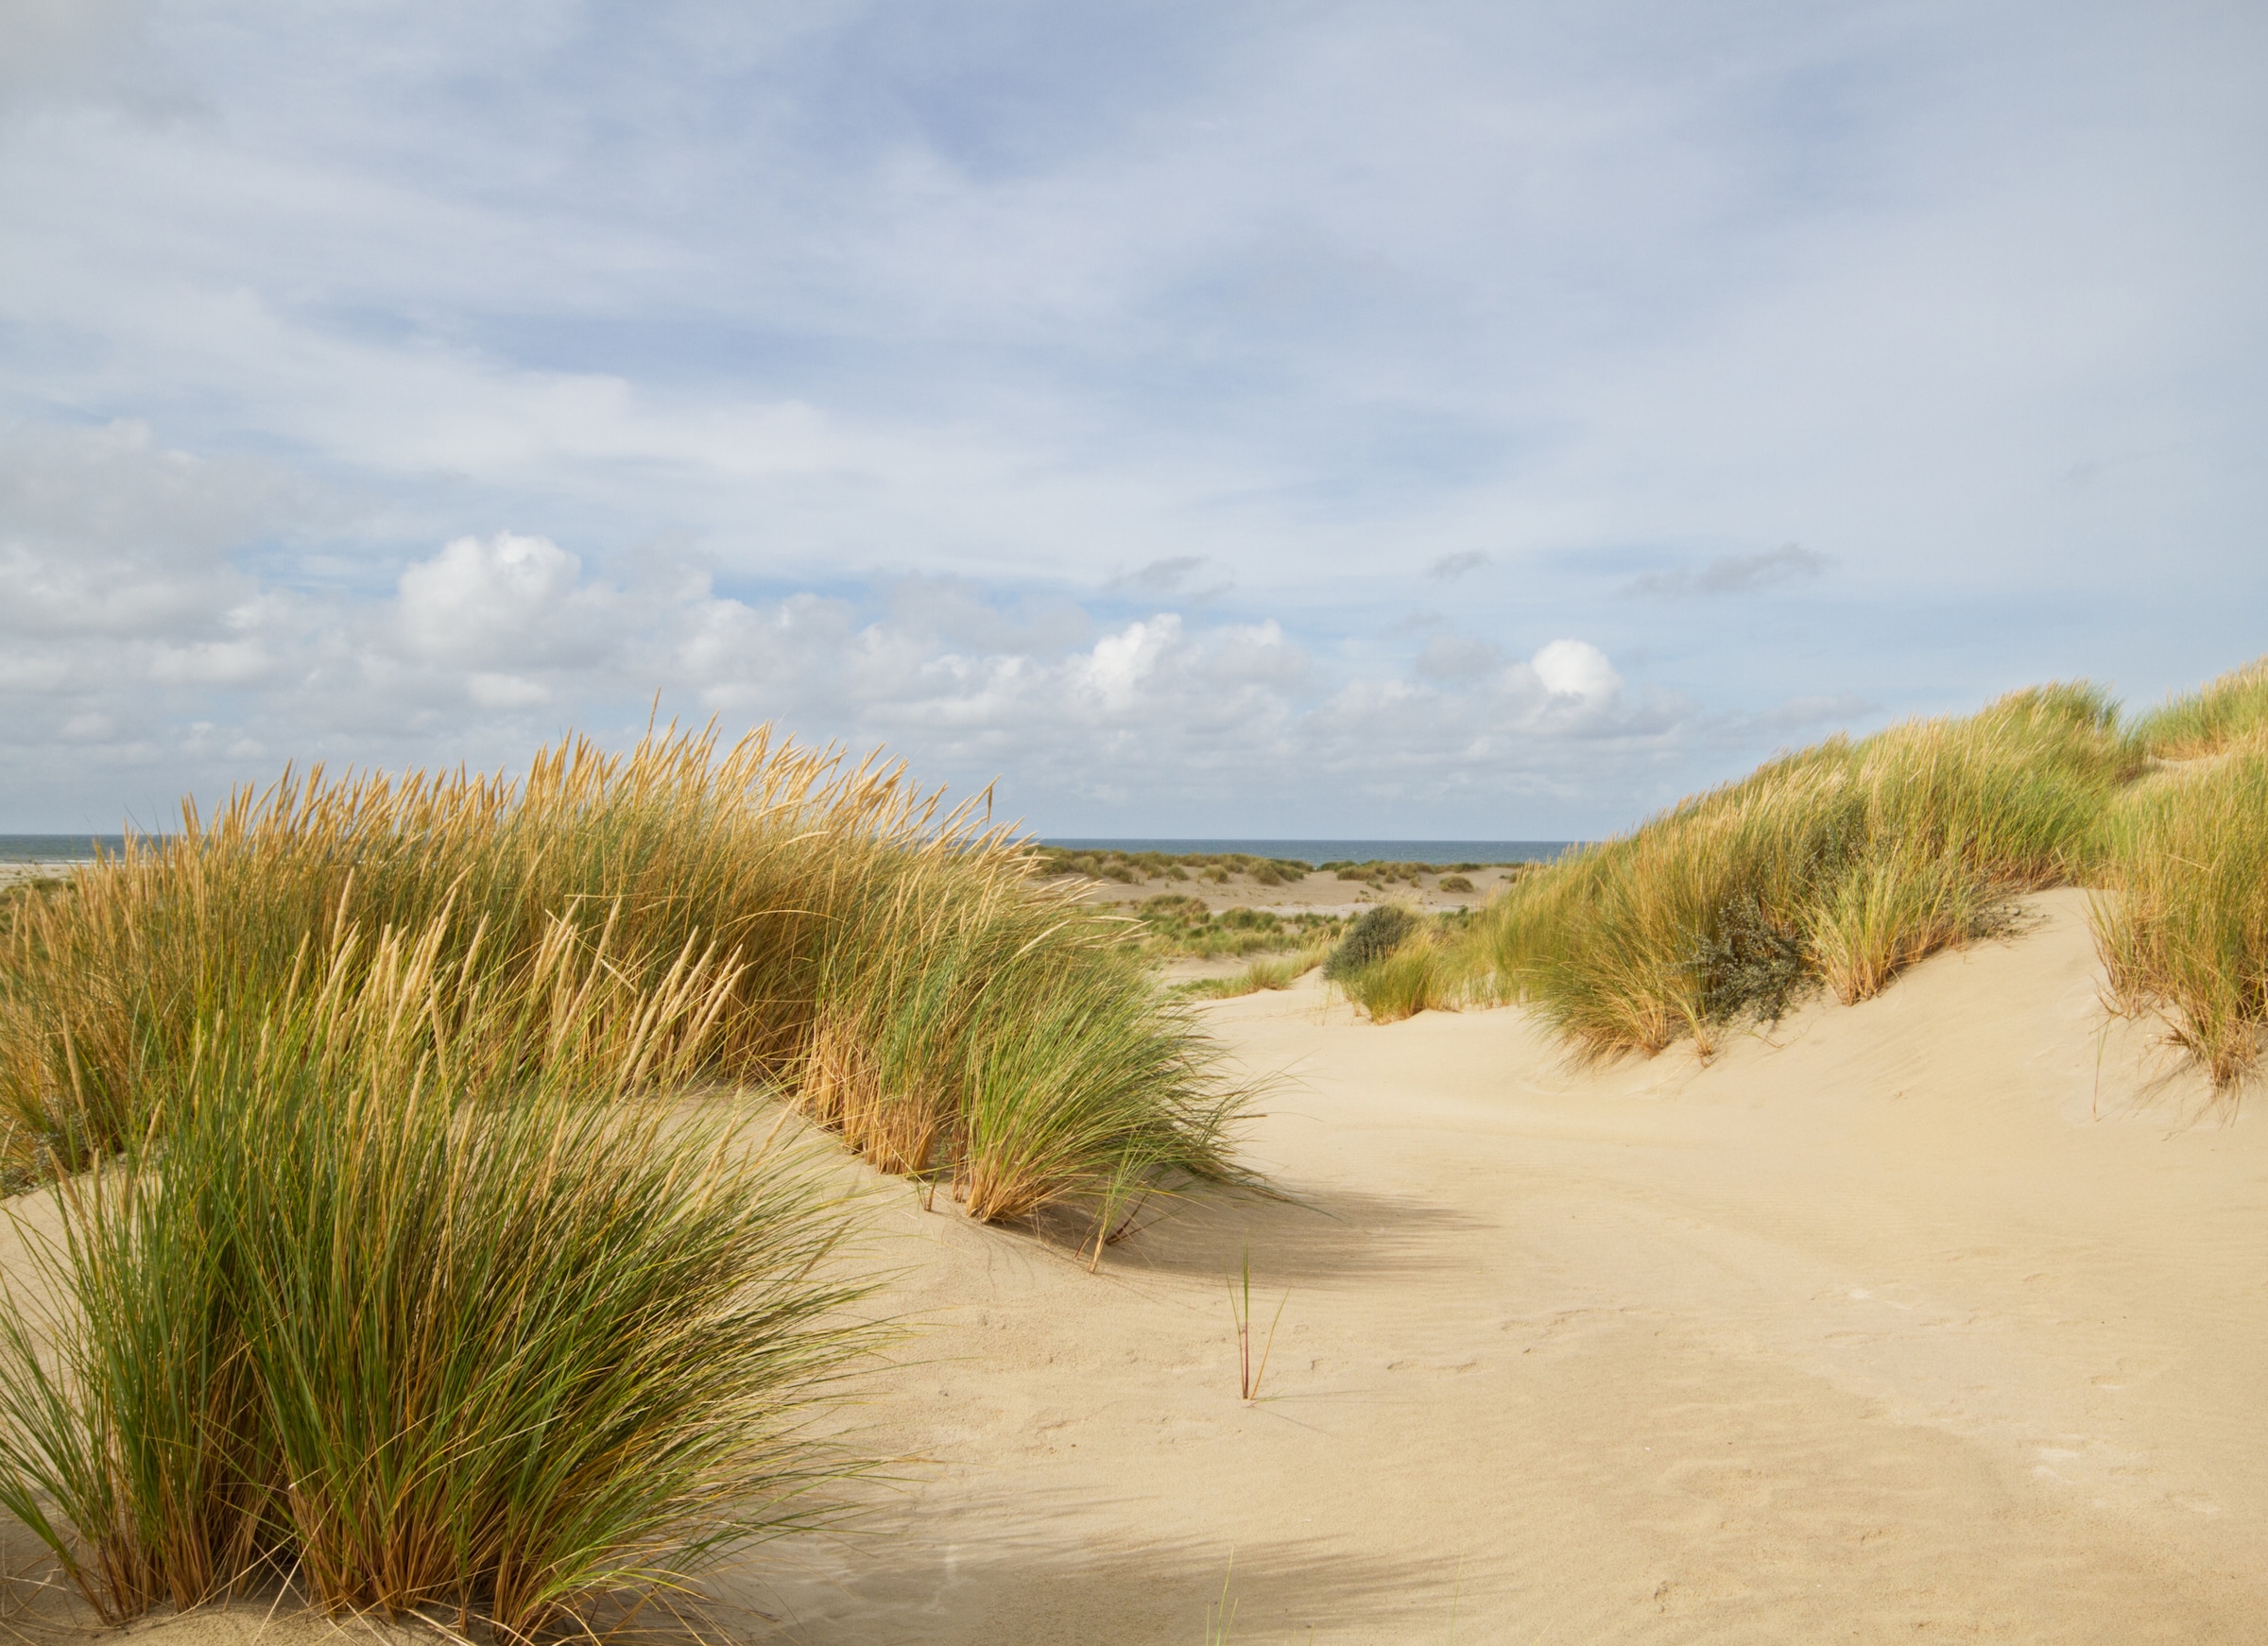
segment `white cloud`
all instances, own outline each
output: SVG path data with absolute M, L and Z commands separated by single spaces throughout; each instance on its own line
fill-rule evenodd
M 552 701 L 552 693 L 541 683 L 515 676 L 478 671 L 468 677 L 469 694 L 473 703 L 483 709 L 504 711 L 530 708 Z
M 43 623 L 0 656 L 0 741 L 16 769 L 64 793 L 94 794 L 125 778 L 152 786 L 138 811 L 162 816 L 171 793 L 265 778 L 285 755 L 352 764 L 511 761 L 563 724 L 631 726 L 651 698 L 824 738 L 892 745 L 930 775 L 971 785 L 1005 776 L 1005 804 L 1096 818 L 1097 807 L 1153 829 L 1171 815 L 1218 814 L 1258 793 L 1273 804 L 1400 805 L 1452 791 L 1572 793 L 1576 775 L 1628 763 L 1618 746 L 1678 736 L 1685 710 L 1627 706 L 1606 655 L 1584 641 L 1554 641 L 1526 664 L 1443 669 L 1438 634 L 1415 677 L 1391 656 L 1321 659 L 1275 618 L 1203 620 L 1171 609 L 1108 626 L 1060 598 L 1016 599 L 969 580 L 907 579 L 833 596 L 804 590 L 756 600 L 722 593 L 701 574 L 660 559 L 625 580 L 600 575 L 553 538 L 509 530 L 453 538 L 404 564 L 389 592 L 278 581 L 225 535 L 275 529 L 270 484 L 244 481 L 154 443 L 144 431 L 110 429 L 52 442 L 36 509 L 18 509 L 8 544 L 18 601 L 50 600 Z M 130 606 L 116 584 L 140 581 L 163 595 Z M 1501 665 L 1501 648 L 1474 640 L 1470 657 Z
M 1623 682 L 1605 654 L 1589 643 L 1574 639 L 1558 639 L 1545 645 L 1534 656 L 1529 666 L 1548 693 L 1556 697 L 1571 697 L 1592 706 L 1607 703 L 1620 694 Z
M 165 684 L 244 684 L 263 678 L 272 668 L 273 660 L 266 646 L 258 641 L 202 641 L 181 645 L 161 643 L 154 648 L 148 667 L 151 679 Z
M 608 590 L 583 581 L 581 560 L 545 538 L 500 532 L 486 539 L 464 537 L 452 540 L 435 557 L 411 564 L 398 578 L 397 620 L 405 648 L 416 657 L 469 667 L 498 662 L 567 663 L 596 661 L 613 643 L 607 626 L 613 602 Z
M 1084 681 L 1106 711 L 1120 711 L 1131 706 L 1137 690 L 1181 638 L 1181 622 L 1177 615 L 1162 614 L 1148 621 L 1130 624 L 1125 630 L 1099 640 L 1080 667 Z

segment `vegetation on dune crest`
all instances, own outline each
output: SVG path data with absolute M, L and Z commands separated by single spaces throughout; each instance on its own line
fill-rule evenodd
M 2094 920 L 2114 1008 L 2131 1015 L 2157 1013 L 2170 1022 L 2172 1035 L 2223 1085 L 2231 1084 L 2256 1064 L 2268 1017 L 2268 659 L 2262 659 L 2140 717 L 2135 733 L 2162 765 L 2130 789 L 2105 817 Z
M 1225 1139 L 1244 1094 L 1218 1073 L 1211 1047 L 1119 951 L 1118 927 L 1031 879 L 1032 854 L 967 808 L 947 815 L 897 767 L 858 766 L 755 734 L 720 755 L 710 736 L 652 736 L 623 757 L 575 739 L 544 753 L 522 782 L 468 776 L 286 780 L 261 797 L 243 792 L 210 821 L 188 813 L 181 834 L 78 872 L 67 895 L 19 902 L 0 937 L 0 1148 L 16 1174 L 82 1166 L 141 1134 L 157 1092 L 193 1055 L 197 1033 L 216 1020 L 256 1018 L 282 991 L 309 934 L 342 929 L 437 931 L 444 964 L 483 947 L 502 990 L 522 987 L 555 919 L 603 934 L 618 1010 L 634 1016 L 703 955 L 734 968 L 703 1058 L 704 1075 L 782 1091 L 887 1170 L 951 1176 L 979 1218 L 1014 1217 L 1064 1195 L 1116 1192 L 1133 1174 L 1232 1175 Z M 1057 1098 L 1005 1105 L 998 1088 L 1009 1069 Z
M 1769 763 L 1744 780 L 1684 802 L 1624 836 L 1580 851 L 1513 883 L 1474 925 L 1462 957 L 1473 988 L 1535 1003 L 1587 1054 L 1652 1054 L 1688 1036 L 1707 1054 L 1736 1020 L 1776 1020 L 1807 992 L 1823 986 L 1847 1004 L 1868 999 L 1905 968 L 1933 952 L 2006 929 L 2016 894 L 2063 883 L 2095 887 L 2094 923 L 2117 1010 L 2157 1013 L 2221 1085 L 2234 1081 L 2256 1060 L 2268 1009 L 2268 658 L 2124 724 L 2105 693 L 2082 683 L 2016 692 L 1970 717 L 1905 723 L 1856 743 L 1841 737 Z
M 1745 1014 L 1778 1015 L 1810 980 L 1823 981 L 1846 1003 L 1866 999 L 1914 960 L 1998 928 L 2013 893 L 2070 881 L 2088 866 L 2095 819 L 2139 761 L 2105 694 L 2082 684 L 2015 693 L 1967 719 L 1907 723 L 1856 743 L 1840 738 L 1770 763 L 1746 779 L 1683 803 L 1626 836 L 1586 850 L 1516 883 L 1492 906 L 1484 927 L 1502 989 L 1538 1003 L 1577 1045 L 1592 1054 L 1657 1051 L 1686 1035 L 1709 1049 L 1724 1025 Z
M 2150 754 L 2164 760 L 2182 761 L 2211 756 L 2268 729 L 2268 657 L 2221 676 L 2197 692 L 2177 697 L 2139 717 L 2134 734 Z

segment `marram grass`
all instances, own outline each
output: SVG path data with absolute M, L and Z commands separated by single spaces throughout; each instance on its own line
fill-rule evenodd
M 2165 760 L 2183 761 L 2209 756 L 2268 730 L 2268 657 L 2225 674 L 2194 693 L 2178 696 L 2138 718 L 2134 733 L 2150 754 Z
M 139 1136 L 151 1118 L 151 1095 L 188 1064 L 200 1024 L 255 1017 L 277 998 L 309 936 L 346 927 L 436 933 L 444 965 L 482 944 L 499 989 L 523 987 L 552 921 L 605 932 L 613 1012 L 642 1013 L 689 952 L 729 959 L 732 975 L 704 1038 L 704 1075 L 783 1091 L 887 1170 L 951 1177 L 979 1218 L 1014 1217 L 1063 1196 L 1112 1192 L 1134 1174 L 1233 1176 L 1226 1134 L 1246 1101 L 1190 1022 L 1121 955 L 1118 929 L 1032 878 L 1033 855 L 968 809 L 941 815 L 937 797 L 874 761 L 856 766 L 756 734 L 721 752 L 709 736 L 652 736 L 623 757 L 573 739 L 541 755 L 524 780 L 421 774 L 327 781 L 320 769 L 202 818 L 188 811 L 180 835 L 77 872 L 67 893 L 20 903 L 0 937 L 0 1155 L 18 1179 L 80 1167 Z M 999 1071 L 1012 1067 L 1060 1102 L 1003 1095 Z
M 2268 1014 L 2268 731 L 2256 731 L 2245 744 L 2149 777 L 2124 797 L 2105 821 L 2105 863 L 2093 917 L 2114 1006 L 2129 1014 L 2158 1013 L 2169 1022 L 2171 1035 L 2222 1085 L 2231 1084 L 2255 1065 Z
M 1746 779 L 1682 803 L 1626 836 L 1588 849 L 1512 883 L 1473 929 L 1501 993 L 1533 1002 L 1585 1054 L 1653 1053 L 1684 1037 L 1710 1050 L 1727 1022 L 1753 1009 L 1776 1013 L 1803 981 L 1822 983 L 1847 1003 L 1867 999 L 1915 960 L 1998 928 L 2015 893 L 2080 879 L 2096 859 L 2095 826 L 2114 794 L 2139 769 L 2140 757 L 2105 694 L 2082 684 L 2016 693 L 1971 717 L 1906 723 L 1857 743 L 1839 738 L 1768 763 Z
M 142 1132 L 54 1188 L 62 1231 L 0 1303 L 0 1502 L 46 1541 L 104 1619 L 122 1620 L 163 1600 L 183 1607 L 286 1576 L 331 1611 L 421 1612 L 516 1639 L 589 1624 L 597 1608 L 678 1590 L 722 1551 L 826 1517 L 828 1484 L 857 1469 L 812 1423 L 875 1335 L 844 1313 L 862 1289 L 836 1277 L 845 1218 L 813 1162 L 767 1146 L 721 1105 L 666 1101 L 695 1076 L 742 979 L 739 962 L 696 952 L 628 1010 L 613 963 L 586 932 L 555 918 L 521 968 L 507 967 L 478 927 L 457 943 L 438 917 L 407 934 L 341 925 L 304 943 L 265 1007 L 198 1023 L 186 1055 L 151 1071 Z
M 1586 1054 L 1650 1054 L 1686 1037 L 1709 1052 L 1730 1021 L 1746 1014 L 1774 1019 L 1808 989 L 1824 986 L 1847 1004 L 1869 998 L 1921 957 L 2005 929 L 2015 894 L 2061 883 L 2088 885 L 2114 1010 L 2162 1017 L 2170 1034 L 2224 1088 L 2257 1067 L 2268 1009 L 2268 658 L 2124 723 L 2105 693 L 2082 683 L 2018 692 L 1970 717 L 1905 723 L 1855 744 L 1841 738 L 1775 760 L 1742 780 L 1684 802 L 1631 832 L 1515 881 L 1474 925 L 1463 954 L 1476 991 L 1532 1002 Z M 1426 957 L 1398 952 L 1379 998 L 1384 1017 L 1421 998 Z
M 1028 851 L 885 768 L 771 744 L 760 733 L 721 753 L 708 737 L 657 736 L 619 758 L 575 741 L 544 753 L 521 783 L 470 776 L 288 780 L 20 900 L 0 924 L 0 1168 L 53 1199 L 62 1232 L 0 1302 L 0 1504 L 34 1530 L 105 1619 L 290 1578 L 322 1606 L 477 1620 L 506 1638 L 600 1628 L 610 1612 L 679 1590 L 719 1552 L 828 1517 L 832 1484 L 862 1467 L 815 1429 L 838 1383 L 876 1344 L 839 1254 L 846 1221 L 824 1166 L 750 1137 L 751 1089 L 792 1104 L 885 1169 L 951 1180 L 975 1217 L 1015 1217 L 1071 1195 L 1114 1203 L 1178 1178 L 1235 1178 L 1227 1138 L 1246 1101 L 1189 1017 L 1156 990 L 1111 924 L 1034 882 Z

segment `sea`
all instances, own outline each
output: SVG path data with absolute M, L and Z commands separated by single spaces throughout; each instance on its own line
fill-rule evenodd
M 1176 856 L 1239 854 L 1315 864 L 1333 861 L 1421 863 L 1425 864 L 1550 862 L 1581 842 L 1520 840 L 1258 839 L 1202 838 L 1151 839 L 1119 838 L 1051 838 L 1041 844 L 1077 850 L 1114 849 L 1129 852 L 1155 851 Z M 101 852 L 114 854 L 123 850 L 124 835 L 34 834 L 0 834 L 0 863 L 64 863 L 89 860 Z
M 1438 865 L 1459 863 L 1497 864 L 1552 861 L 1582 842 L 1518 840 L 1271 839 L 1202 839 L 1045 838 L 1040 844 L 1074 850 L 1113 849 L 1127 852 L 1159 852 L 1173 856 L 1242 854 L 1317 865 L 1327 862 L 1397 862 Z
M 48 834 L 0 834 L 0 863 L 66 863 L 91 860 L 100 852 L 113 854 L 124 851 L 124 835 Z

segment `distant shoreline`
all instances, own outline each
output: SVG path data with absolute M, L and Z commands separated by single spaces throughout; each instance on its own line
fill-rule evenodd
M 1479 840 L 1134 838 L 1041 837 L 1038 844 L 1076 851 L 1158 852 L 1170 856 L 1242 854 L 1261 858 L 1303 862 L 1313 866 L 1329 862 L 1436 864 L 1551 862 L 1581 841 Z
M 31 833 L 0 833 L 0 863 L 43 863 L 65 864 L 90 861 L 99 854 L 118 855 L 123 852 L 127 836 L 120 834 Z M 152 841 L 162 837 L 137 835 L 138 840 Z
M 1466 840 L 1042 837 L 1039 844 L 1074 850 L 1115 850 L 1125 852 L 1161 852 L 1171 856 L 1239 854 L 1318 865 L 1328 862 L 1394 862 L 1424 864 L 1550 862 L 1582 842 L 1529 840 Z M 0 864 L 65 864 L 86 862 L 100 854 L 121 854 L 127 837 L 121 834 L 0 833 Z M 137 836 L 150 842 L 161 837 Z

